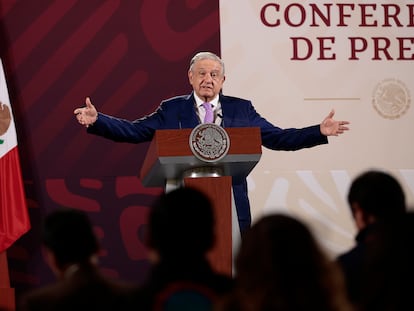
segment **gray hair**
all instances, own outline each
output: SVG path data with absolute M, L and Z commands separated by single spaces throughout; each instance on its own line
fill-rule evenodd
M 200 52 L 196 54 L 195 54 L 191 60 L 190 63 L 189 69 L 191 72 L 195 63 L 201 60 L 208 59 L 218 62 L 221 66 L 222 70 L 221 74 L 224 75 L 225 71 L 225 68 L 224 63 L 220 57 L 215 54 L 211 52 Z

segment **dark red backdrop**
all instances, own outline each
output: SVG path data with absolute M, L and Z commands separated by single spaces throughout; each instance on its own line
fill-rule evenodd
M 84 104 L 85 97 L 89 95 L 99 111 L 130 119 L 135 119 L 153 111 L 163 98 L 191 92 L 186 75 L 190 58 L 196 51 L 207 50 L 220 54 L 219 19 L 219 1 L 205 0 L 90 0 L 86 1 L 76 0 L 55 1 L 45 0 L 28 1 L 0 0 L 0 55 L 5 67 L 10 96 L 18 134 L 18 140 L 32 229 L 8 250 L 12 286 L 16 288 L 17 294 L 29 288 L 47 283 L 54 279 L 42 256 L 39 238 L 41 219 L 49 211 L 60 206 L 70 207 L 87 211 L 96 227 L 104 249 L 101 264 L 107 273 L 114 277 L 141 282 L 148 268 L 142 235 L 149 206 L 162 188 L 144 188 L 137 176 L 149 144 L 134 145 L 117 143 L 87 134 L 74 118 L 73 109 Z

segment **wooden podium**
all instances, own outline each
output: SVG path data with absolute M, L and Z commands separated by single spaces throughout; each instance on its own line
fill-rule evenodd
M 140 173 L 140 177 L 144 186 L 149 187 L 165 187 L 167 180 L 178 180 L 182 186 L 191 186 L 206 192 L 213 204 L 216 225 L 215 229 L 216 241 L 215 245 L 209 254 L 209 260 L 216 271 L 230 275 L 232 274 L 232 210 L 233 206 L 232 185 L 232 177 L 246 177 L 260 160 L 261 154 L 261 141 L 260 128 L 224 128 L 229 137 L 229 148 L 227 154 L 220 160 L 216 162 L 205 162 L 196 157 L 190 147 L 189 139 L 193 129 L 157 130 L 149 148 Z

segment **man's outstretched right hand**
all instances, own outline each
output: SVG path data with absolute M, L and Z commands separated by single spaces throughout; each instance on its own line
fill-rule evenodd
M 86 97 L 85 102 L 85 107 L 78 108 L 74 110 L 74 113 L 79 123 L 87 127 L 91 125 L 96 122 L 98 115 L 98 113 L 96 109 L 92 104 L 89 97 Z

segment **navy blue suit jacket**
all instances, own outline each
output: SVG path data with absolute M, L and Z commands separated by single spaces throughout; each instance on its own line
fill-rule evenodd
M 134 121 L 117 118 L 100 113 L 96 122 L 86 130 L 90 133 L 95 134 L 118 142 L 139 143 L 152 140 L 156 130 L 165 129 L 193 128 L 200 123 L 196 110 L 194 97 L 193 93 L 188 95 L 179 96 L 162 101 L 160 105 L 154 113 Z M 270 149 L 291 151 L 327 143 L 327 137 L 321 134 L 319 125 L 298 129 L 294 128 L 282 129 L 273 125 L 258 114 L 250 101 L 243 99 L 220 94 L 219 100 L 221 104 L 223 118 L 222 127 L 260 127 L 261 133 L 262 145 Z M 241 179 L 233 179 L 232 183 L 237 212 L 241 231 L 249 227 L 251 223 L 251 215 L 246 178 Z

